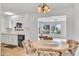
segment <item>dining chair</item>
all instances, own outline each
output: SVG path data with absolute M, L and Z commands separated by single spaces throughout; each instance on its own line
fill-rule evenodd
M 73 45 L 75 46 L 70 47 L 62 53 L 62 56 L 74 56 L 76 51 L 78 47 L 78 45 Z
M 79 56 L 79 46 L 78 46 L 75 53 L 75 56 Z
M 22 42 L 25 53 L 26 54 L 31 55 L 35 55 L 36 53 L 35 52 L 36 50 L 34 46 L 33 45 L 31 40 L 27 40 L 26 42 L 25 40 Z
M 69 47 L 71 47 L 75 45 L 79 45 L 79 42 L 78 42 L 74 40 L 67 40 L 67 42 L 69 45 Z
M 68 40 L 67 42 L 69 45 L 69 50 L 74 56 L 77 49 L 79 46 L 79 42 L 74 40 Z
M 70 48 L 69 49 L 69 50 L 73 55 L 74 56 L 77 49 L 79 45 L 76 45 Z

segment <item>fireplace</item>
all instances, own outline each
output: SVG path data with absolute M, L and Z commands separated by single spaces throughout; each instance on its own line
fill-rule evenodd
M 19 47 L 23 47 L 22 42 L 24 39 L 25 41 L 25 35 L 18 35 L 18 45 Z

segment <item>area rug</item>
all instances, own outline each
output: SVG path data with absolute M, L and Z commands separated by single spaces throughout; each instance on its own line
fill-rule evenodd
M 11 45 L 8 45 L 4 46 L 4 47 L 12 49 L 17 47 L 18 46 Z

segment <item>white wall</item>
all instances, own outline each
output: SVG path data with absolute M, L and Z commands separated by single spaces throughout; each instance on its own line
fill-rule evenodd
M 0 45 L 1 43 L 1 10 L 0 12 Z M 1 9 L 1 3 L 0 5 L 0 11 Z M 1 50 L 0 49 L 0 51 L 1 51 Z
M 8 18 L 2 15 L 1 16 L 1 33 L 5 32 L 4 33 L 6 32 L 6 28 L 8 25 L 7 20 L 8 22 Z
M 30 36 L 32 40 L 37 40 L 38 38 L 38 28 L 37 30 L 38 24 L 38 15 L 34 14 L 30 14 L 32 15 L 29 15 L 29 19 L 27 21 L 29 24 L 26 25 L 30 28 L 30 33 L 31 35 Z
M 73 24 L 72 26 L 73 22 L 72 22 L 74 18 L 73 15 L 73 7 L 71 8 L 62 9 L 58 10 L 55 10 L 52 15 L 60 15 L 58 16 L 62 15 L 66 15 L 67 19 L 67 23 L 66 21 L 67 27 L 67 37 L 68 39 L 72 39 L 73 35 L 72 36 L 73 31 L 72 27 L 73 29 Z
M 0 18 L 0 44 L 1 42 L 1 16 Z
M 73 13 L 74 17 L 73 24 L 72 23 L 73 27 L 72 30 L 73 28 L 73 39 L 78 40 L 79 40 L 79 4 L 75 4 L 74 9 L 74 15 Z
M 53 12 L 53 15 L 66 15 L 67 17 L 67 37 L 68 39 L 79 40 L 79 4 L 76 4 L 74 5 L 70 8 L 63 9 L 57 10 Z

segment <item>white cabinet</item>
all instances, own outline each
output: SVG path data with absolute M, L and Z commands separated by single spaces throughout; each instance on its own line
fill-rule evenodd
M 6 43 L 7 45 L 8 41 L 7 39 L 8 37 L 9 36 L 2 34 L 1 34 L 1 39 L 2 43 Z
M 18 42 L 17 35 L 10 35 L 9 38 L 9 43 L 13 45 L 18 45 Z
M 14 45 L 18 46 L 18 44 L 17 35 L 13 34 L 1 34 L 2 38 L 1 36 L 2 42 L 2 43 Z

